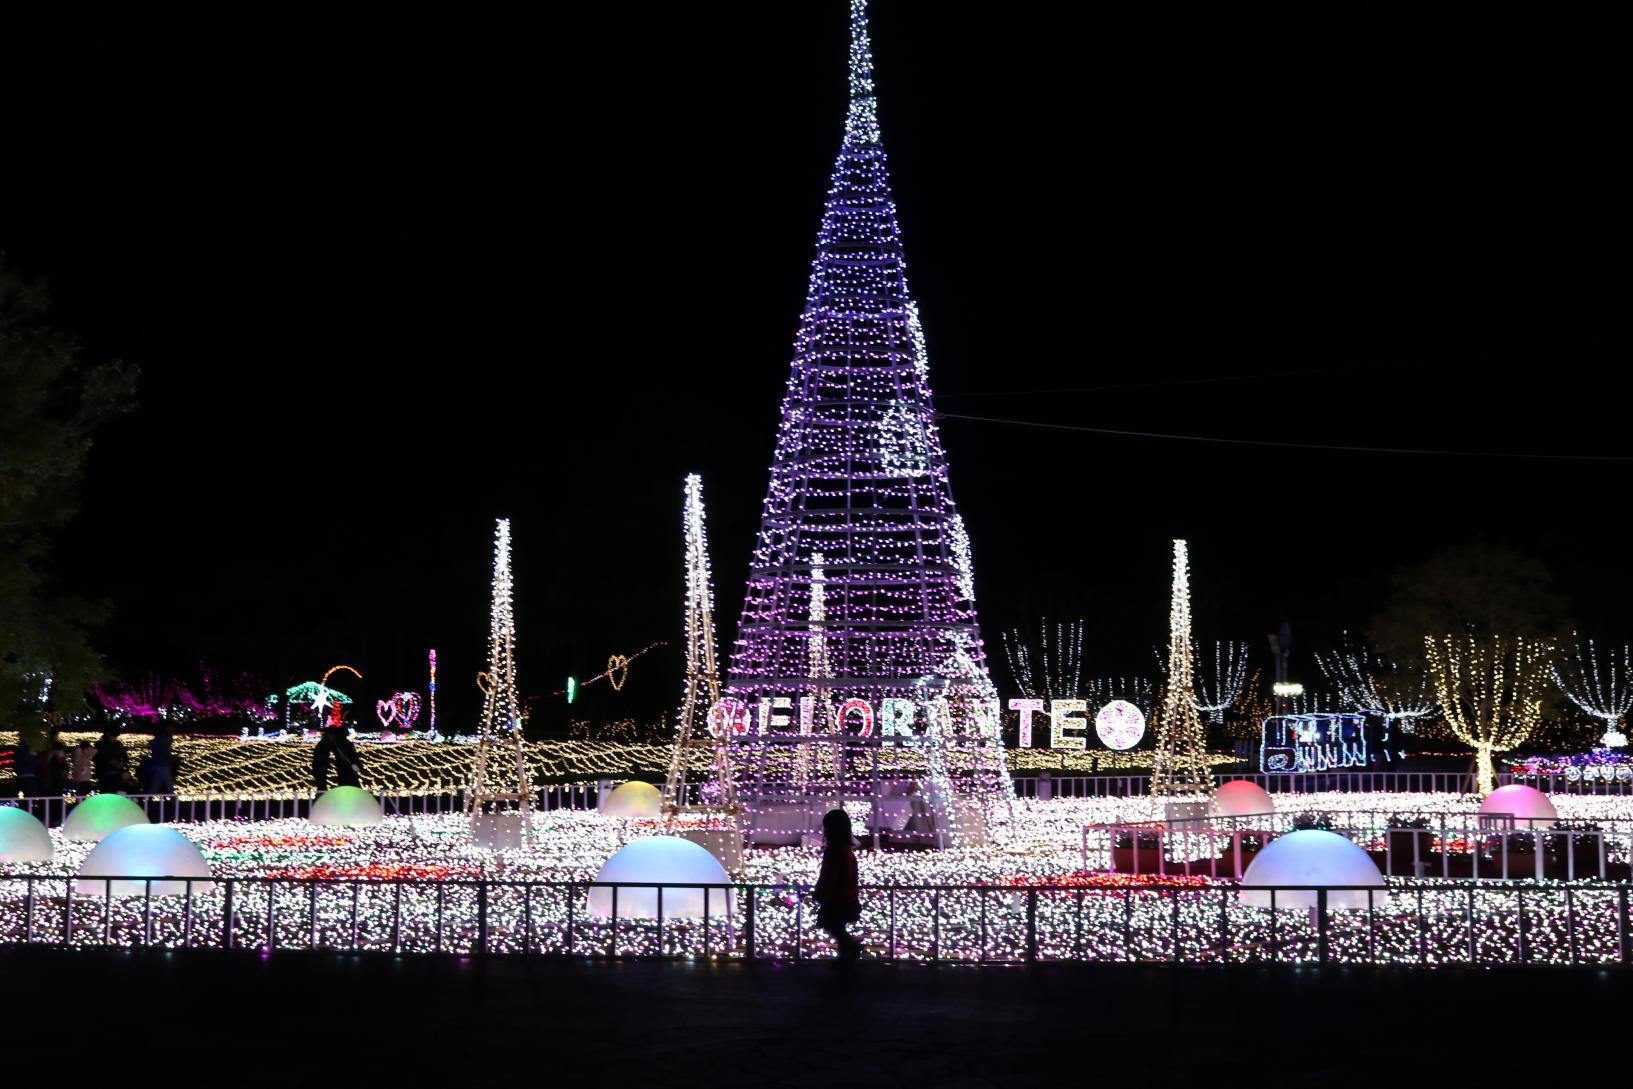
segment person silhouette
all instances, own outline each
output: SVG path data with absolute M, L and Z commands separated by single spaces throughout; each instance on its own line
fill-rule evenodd
M 812 891 L 818 905 L 817 924 L 834 938 L 840 960 L 853 961 L 860 955 L 861 943 L 847 932 L 846 927 L 859 919 L 861 914 L 857 863 L 852 844 L 852 825 L 848 813 L 842 809 L 833 809 L 822 818 L 825 842 L 818 880 Z

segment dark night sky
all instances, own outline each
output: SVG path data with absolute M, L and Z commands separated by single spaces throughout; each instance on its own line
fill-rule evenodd
M 723 633 L 733 629 L 845 92 L 845 5 L 594 5 L 531 11 L 436 7 L 35 7 L 0 30 L 0 245 L 12 265 L 53 279 L 59 323 L 144 369 L 142 408 L 98 441 L 80 517 L 57 554 L 61 582 L 116 604 L 99 644 L 122 673 L 185 670 L 196 660 L 298 681 L 339 660 L 362 666 L 371 695 L 422 685 L 425 647 L 438 647 L 456 713 L 484 653 L 492 517 L 515 518 L 522 689 L 542 693 L 681 628 L 681 477 L 704 473 Z M 1336 444 L 1626 455 L 1620 373 L 1629 354 L 1627 68 L 1611 26 L 1541 12 L 1383 10 L 992 7 L 880 0 L 872 17 L 883 129 L 941 410 L 1108 428 Z M 1191 539 L 1199 636 L 1253 639 L 1287 618 L 1305 651 L 1370 618 L 1391 569 L 1480 534 L 1547 559 L 1585 628 L 1615 635 L 1631 587 L 1620 515 L 1633 465 L 1269 450 L 947 422 L 942 427 L 974 549 L 985 636 L 1037 616 L 1088 616 L 1091 673 L 1145 670 L 1165 627 L 1169 537 Z M 652 713 L 678 696 L 680 655 L 674 646 L 639 663 L 624 694 L 591 693 L 589 714 Z

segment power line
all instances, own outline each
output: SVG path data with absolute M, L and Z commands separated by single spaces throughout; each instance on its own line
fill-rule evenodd
M 1362 446 L 1356 445 L 1321 444 L 1148 432 L 937 412 L 937 418 L 1113 436 L 1231 445 L 1353 453 L 1537 460 L 1625 463 L 1633 461 L 1633 456 L 1446 450 Z
M 984 397 L 1003 397 L 1150 388 L 1223 383 L 1290 377 L 1318 377 L 1327 375 L 1413 366 L 1428 366 L 1454 362 L 1462 362 L 1621 343 L 1633 340 L 1633 334 L 1495 349 L 1483 351 L 1316 368 L 1290 369 L 1230 375 L 1212 375 L 1145 381 L 1013 390 L 938 394 L 938 400 Z

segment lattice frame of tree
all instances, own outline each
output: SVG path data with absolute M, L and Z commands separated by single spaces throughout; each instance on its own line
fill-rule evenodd
M 482 717 L 473 759 L 471 786 L 467 799 L 474 838 L 491 847 L 519 846 L 529 837 L 533 799 L 523 740 L 522 717 L 516 682 L 515 645 L 516 641 L 511 560 L 511 531 L 509 519 L 497 519 L 488 660 Z
M 671 759 L 663 791 L 662 811 L 672 817 L 687 814 L 713 815 L 722 818 L 727 830 L 741 838 L 741 809 L 735 793 L 735 776 L 729 734 L 735 723 L 710 720 L 721 694 L 713 613 L 713 594 L 701 476 L 693 473 L 685 479 L 683 517 L 686 575 L 685 628 L 687 658 L 683 695 L 677 721 Z
M 1168 668 L 1163 700 L 1156 727 L 1157 739 L 1150 789 L 1153 795 L 1177 799 L 1209 797 L 1213 791 L 1213 776 L 1206 759 L 1205 736 L 1195 699 L 1187 542 L 1176 538 L 1173 549 Z

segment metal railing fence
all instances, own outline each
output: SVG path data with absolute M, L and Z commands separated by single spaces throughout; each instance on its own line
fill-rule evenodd
M 131 794 L 123 795 L 143 808 L 154 823 L 197 823 L 219 820 L 269 820 L 307 817 L 315 793 L 258 792 L 190 795 L 164 794 Z M 386 792 L 374 794 L 386 815 L 415 815 L 463 812 L 466 806 L 466 790 L 444 791 Z M 535 793 L 536 807 L 542 810 L 598 808 L 600 794 L 612 781 L 604 780 L 543 785 Z M 29 811 L 50 828 L 60 825 L 74 805 L 95 794 L 69 795 L 0 798 L 0 803 Z
M 1273 794 L 1313 793 L 1330 791 L 1352 793 L 1391 792 L 1418 792 L 1460 794 L 1475 794 L 1475 776 L 1461 772 L 1427 771 L 1331 771 L 1283 774 L 1251 773 L 1215 773 L 1218 783 L 1240 780 L 1253 782 Z M 1012 775 L 1018 796 L 1032 798 L 1049 797 L 1060 798 L 1137 797 L 1149 794 L 1149 774 L 1082 775 L 1039 771 Z M 1498 775 L 1498 785 L 1507 785 L 1513 777 L 1505 773 Z
M 1081 868 L 1135 874 L 1241 880 L 1256 853 L 1282 834 L 1312 826 L 1343 835 L 1373 855 L 1385 877 L 1438 877 L 1442 879 L 1568 881 L 1627 877 L 1633 854 L 1633 819 L 1599 818 L 1582 828 L 1551 818 L 1526 818 L 1511 814 L 1458 812 L 1404 813 L 1386 810 L 1350 810 L 1324 814 L 1324 825 L 1306 824 L 1311 814 L 1270 813 L 1089 824 L 1081 830 Z
M 1286 886 L 1246 889 L 1230 884 L 1085 887 L 1070 885 L 865 885 L 862 918 L 852 929 L 869 955 L 888 960 L 974 964 L 1060 962 L 1478 965 L 1562 963 L 1633 966 L 1628 884 L 1560 885 L 1404 882 L 1377 888 Z M 818 927 L 803 887 L 789 884 L 662 884 L 473 880 L 303 880 L 257 877 L 136 879 L 141 891 L 121 896 L 118 879 L 17 875 L 0 878 L 0 943 L 75 947 L 126 947 L 336 951 L 350 953 L 665 958 L 807 959 L 834 956 L 834 942 Z M 1271 907 L 1242 903 L 1243 893 L 1265 897 Z

